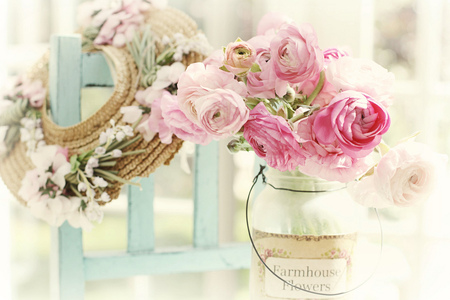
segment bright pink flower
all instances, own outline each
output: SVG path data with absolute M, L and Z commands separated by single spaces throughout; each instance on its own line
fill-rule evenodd
M 326 78 L 336 89 L 337 92 L 351 90 L 366 93 L 386 107 L 390 105 L 392 101 L 392 95 L 395 78 L 393 74 L 371 60 L 356 58 L 346 56 L 329 63 L 326 70 Z
M 313 125 L 317 115 L 317 112 L 311 116 L 298 122 L 297 127 L 297 133 L 300 137 L 302 146 L 304 150 L 311 155 L 305 162 L 305 164 L 298 166 L 299 171 L 310 176 L 316 176 L 328 180 L 333 181 L 348 182 L 353 180 L 358 176 L 364 173 L 369 167 L 365 159 L 352 158 L 344 153 L 335 140 L 332 144 L 324 145 L 319 143 L 313 130 Z
M 178 102 L 175 96 L 165 94 L 165 96 L 161 98 L 161 112 L 165 123 L 174 134 L 181 139 L 192 142 L 197 144 L 206 145 L 211 142 L 212 138 L 205 130 L 198 126 L 187 118 L 185 114 L 180 110 Z
M 339 94 L 332 100 L 328 107 L 318 112 L 314 124 L 313 129 L 316 135 L 318 141 L 322 144 L 333 144 L 336 140 L 343 152 L 354 158 L 361 158 L 367 156 L 380 142 L 383 134 L 386 133 L 390 125 L 390 118 L 385 108 L 374 100 L 369 95 L 351 91 L 347 91 Z
M 271 12 L 264 15 L 260 20 L 257 27 L 257 35 L 274 34 L 279 30 L 281 26 L 288 23 L 292 23 L 294 21 L 288 17 L 279 13 L 275 13 Z
M 187 118 L 198 125 L 200 124 L 199 118 L 198 120 L 196 103 L 199 98 L 208 94 L 214 94 L 214 90 L 219 89 L 229 90 L 233 91 L 242 97 L 245 97 L 247 93 L 245 83 L 236 81 L 233 74 L 228 72 L 223 71 L 211 65 L 206 66 L 202 63 L 195 63 L 190 65 L 180 77 L 178 84 L 178 98 L 180 109 L 183 111 Z
M 219 139 L 231 136 L 239 131 L 248 119 L 249 115 L 249 110 L 246 106 L 242 97 L 232 90 L 226 89 L 216 89 L 197 99 L 195 105 L 200 125 L 215 139 Z
M 256 155 L 264 159 L 268 165 L 281 171 L 294 170 L 300 164 L 304 164 L 306 156 L 306 154 L 299 145 L 299 137 L 291 129 L 285 119 L 279 116 L 275 116 L 269 113 L 261 101 L 250 113 L 249 119 L 245 125 L 243 135 L 255 151 Z
M 238 42 L 229 43 L 226 48 L 225 53 L 224 62 L 223 62 L 228 71 L 238 76 L 246 74 L 250 69 L 256 60 L 256 51 L 251 44 L 243 41 L 236 41 Z
M 302 26 L 290 25 L 283 25 L 278 33 L 271 42 L 270 46 L 271 54 L 271 58 L 274 62 L 274 68 L 277 75 L 280 79 L 285 80 L 291 83 L 299 83 L 315 76 L 322 71 L 324 58 L 323 54 L 318 45 L 317 37 L 313 27 L 309 24 L 303 24 Z

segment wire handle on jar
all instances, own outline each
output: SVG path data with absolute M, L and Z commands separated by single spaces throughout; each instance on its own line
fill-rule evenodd
M 266 166 L 260 164 L 260 169 L 257 175 L 253 178 L 253 183 L 249 191 L 246 201 L 246 223 L 248 234 L 252 247 L 256 254 L 259 259 L 266 269 L 271 272 L 274 276 L 286 284 L 298 290 L 317 295 L 326 296 L 341 296 L 349 293 L 357 289 L 369 281 L 374 274 L 380 262 L 383 248 L 383 233 L 382 226 L 379 214 L 377 208 L 372 208 L 377 218 L 380 230 L 380 247 L 378 259 L 375 267 L 373 272 L 361 283 L 355 287 L 351 289 L 344 292 L 334 293 L 323 293 L 307 290 L 302 288 L 287 281 L 275 273 L 264 261 L 260 255 L 253 240 L 251 232 L 249 223 L 248 210 L 250 199 L 251 194 L 260 176 L 261 176 L 263 184 L 266 184 L 277 190 L 283 190 L 295 192 L 312 192 L 316 193 L 321 191 L 303 191 L 291 189 L 283 188 L 279 188 L 274 186 L 268 182 L 266 177 L 264 173 Z

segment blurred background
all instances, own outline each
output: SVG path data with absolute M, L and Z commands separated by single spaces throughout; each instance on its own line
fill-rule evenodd
M 350 46 L 355 57 L 371 58 L 394 73 L 397 79 L 395 103 L 389 110 L 394 123 L 386 137 L 387 143 L 393 145 L 402 138 L 418 131 L 422 132 L 416 140 L 429 144 L 437 151 L 450 155 L 450 9 L 450 0 L 226 0 L 169 0 L 169 5 L 179 8 L 194 18 L 214 48 L 220 48 L 239 37 L 246 40 L 255 34 L 257 22 L 266 12 L 273 11 L 284 13 L 299 23 L 310 22 L 316 29 L 321 47 Z M 411 209 L 386 209 L 381 211 L 385 238 L 382 261 L 373 278 L 353 295 L 354 299 L 381 300 L 403 300 L 448 299 L 450 291 L 446 269 L 450 269 L 450 198 L 445 188 L 450 181 L 444 177 L 442 186 L 427 203 Z M 10 196 L 4 186 L 0 182 L 0 299 L 37 300 L 50 298 L 50 253 L 51 228 L 33 217 Z M 76 29 L 76 10 L 79 0 L 0 0 L 0 87 L 23 72 L 48 49 L 50 34 L 72 34 Z M 248 299 L 248 270 L 155 276 L 141 276 L 124 279 L 95 281 L 86 283 L 86 299 L 186 299 Z M 192 244 L 192 178 L 185 167 L 192 165 L 193 145 L 186 144 L 170 166 L 160 168 L 156 173 L 156 196 L 155 205 L 156 247 L 170 247 Z M 244 214 L 244 204 L 253 176 L 254 157 L 250 152 L 230 156 L 222 145 L 221 159 L 220 242 L 247 241 Z M 104 222 L 92 231 L 83 235 L 84 251 L 126 251 L 126 199 L 121 199 L 106 206 Z M 376 247 L 376 226 L 362 227 L 362 235 Z M 369 213 L 368 222 L 376 223 Z

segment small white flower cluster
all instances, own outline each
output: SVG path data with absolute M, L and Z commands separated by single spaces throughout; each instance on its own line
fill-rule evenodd
M 115 126 L 115 121 L 111 119 L 110 123 L 112 126 L 112 128 L 108 128 L 106 131 L 101 133 L 99 139 L 101 145 L 110 143 L 115 139 L 120 142 L 121 141 L 127 136 L 130 137 L 134 136 L 133 129 L 131 126 L 127 125 L 124 126 L 120 125 Z
M 46 145 L 44 139 L 44 135 L 41 123 L 42 123 L 40 118 L 31 119 L 33 118 L 24 117 L 21 120 L 20 136 L 21 142 L 25 142 L 27 146 L 27 156 L 29 156 L 41 147 Z
M 163 45 L 169 45 L 174 44 L 174 50 L 173 61 L 182 61 L 183 55 L 187 54 L 191 52 L 196 52 L 205 56 L 207 56 L 212 52 L 212 47 L 209 43 L 206 37 L 203 33 L 198 33 L 194 36 L 190 38 L 187 37 L 181 33 L 177 33 L 173 35 L 173 40 L 166 36 L 163 37 L 162 40 Z

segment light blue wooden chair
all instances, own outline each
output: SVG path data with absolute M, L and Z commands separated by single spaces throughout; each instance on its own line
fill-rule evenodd
M 196 147 L 194 178 L 194 230 L 192 247 L 168 252 L 154 247 L 153 176 L 142 180 L 143 192 L 133 186 L 128 188 L 128 246 L 126 252 L 108 256 L 94 256 L 83 252 L 82 231 L 65 223 L 54 231 L 53 251 L 52 255 L 58 257 L 53 272 L 53 280 L 57 281 L 57 289 L 53 291 L 54 298 L 64 300 L 75 300 L 84 299 L 85 281 L 128 277 L 138 275 L 146 275 L 249 268 L 251 250 L 249 244 L 219 245 L 218 238 L 218 143 L 212 143 L 207 146 Z M 80 88 L 89 85 L 113 86 L 113 83 L 105 59 L 101 53 L 81 54 L 81 39 L 77 34 L 67 36 L 53 36 L 51 40 L 50 73 L 50 95 L 52 111 L 55 122 L 62 126 L 69 126 L 80 122 Z

